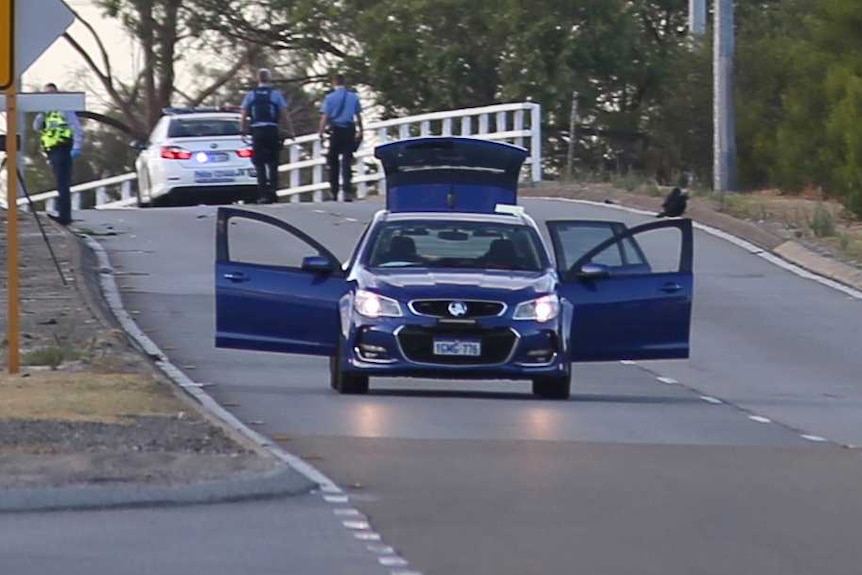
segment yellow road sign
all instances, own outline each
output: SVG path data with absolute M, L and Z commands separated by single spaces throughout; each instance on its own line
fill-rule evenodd
M 15 0 L 0 0 L 0 90 L 4 90 L 15 83 L 14 62 L 14 37 L 13 33 L 14 21 L 14 4 Z

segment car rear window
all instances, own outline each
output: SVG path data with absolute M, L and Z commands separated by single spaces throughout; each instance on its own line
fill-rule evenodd
M 515 271 L 541 271 L 547 261 L 535 230 L 526 225 L 476 222 L 404 221 L 384 223 L 371 244 L 366 262 L 370 267 L 388 268 L 407 267 L 455 268 L 470 269 L 495 269 Z
M 229 118 L 175 118 L 170 123 L 168 134 L 168 138 L 199 137 L 236 136 L 240 135 L 240 120 Z

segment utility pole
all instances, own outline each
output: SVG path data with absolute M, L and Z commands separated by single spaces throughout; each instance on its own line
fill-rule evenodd
M 714 162 L 713 185 L 714 190 L 722 194 L 723 201 L 725 191 L 735 191 L 737 187 L 736 174 L 736 141 L 734 91 L 734 46 L 735 42 L 734 19 L 734 0 L 714 0 L 714 48 L 713 52 L 714 94 Z
M 575 148 L 577 141 L 578 105 L 578 92 L 573 90 L 572 97 L 572 102 L 570 116 L 570 123 L 569 138 L 567 154 L 567 159 L 566 176 L 568 181 L 572 180 L 574 176 L 574 164 Z
M 689 32 L 694 36 L 700 37 L 704 35 L 706 31 L 707 4 L 707 0 L 689 0 Z

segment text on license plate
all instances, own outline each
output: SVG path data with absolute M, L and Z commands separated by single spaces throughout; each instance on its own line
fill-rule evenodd
M 481 342 L 477 341 L 447 340 L 434 340 L 433 345 L 433 351 L 434 355 L 449 356 L 465 356 L 476 357 L 481 355 Z
M 246 170 L 242 169 L 219 169 L 215 170 L 196 170 L 194 174 L 195 181 L 199 183 L 221 183 L 234 182 L 238 176 L 240 177 L 246 174 Z

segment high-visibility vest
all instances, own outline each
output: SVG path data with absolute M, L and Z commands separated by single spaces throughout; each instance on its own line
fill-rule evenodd
M 45 116 L 43 129 L 40 138 L 43 149 L 50 150 L 58 146 L 68 144 L 73 141 L 73 132 L 67 121 L 63 112 L 57 111 L 50 111 Z

